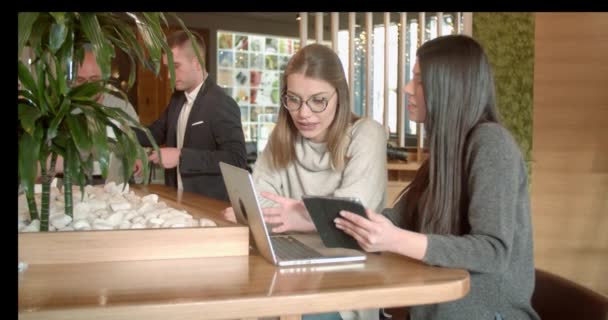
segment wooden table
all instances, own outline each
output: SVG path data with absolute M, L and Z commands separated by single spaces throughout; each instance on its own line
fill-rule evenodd
M 465 296 L 469 289 L 469 273 L 463 270 L 431 267 L 407 258 L 391 254 L 369 254 L 365 263 L 283 268 L 275 267 L 257 254 L 246 256 L 84 263 L 33 265 L 19 275 L 18 283 L 19 319 L 144 319 L 148 320 L 187 319 L 220 319 L 251 318 L 282 315 L 286 319 L 298 319 L 300 314 L 356 309 L 405 306 L 451 301 Z M 209 200 L 211 207 L 222 207 L 215 201 Z

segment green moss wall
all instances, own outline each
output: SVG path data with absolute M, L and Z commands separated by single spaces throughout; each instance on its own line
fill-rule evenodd
M 531 159 L 533 110 L 534 32 L 534 13 L 503 13 L 493 12 L 491 13 L 473 13 L 473 37 L 480 42 L 486 51 L 494 72 L 496 84 L 498 108 L 504 125 L 512 132 L 520 146 L 525 159 L 528 164 Z

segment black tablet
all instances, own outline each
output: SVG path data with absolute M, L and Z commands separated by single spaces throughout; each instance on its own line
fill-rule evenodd
M 338 217 L 341 210 L 349 211 L 359 215 L 367 219 L 365 209 L 358 199 L 354 198 L 350 198 L 313 196 L 303 196 L 303 201 L 308 211 L 325 246 L 329 248 L 345 248 L 363 250 L 354 238 L 337 228 L 335 225 L 334 219 Z

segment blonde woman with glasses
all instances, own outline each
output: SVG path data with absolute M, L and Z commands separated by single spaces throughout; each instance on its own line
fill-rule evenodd
M 341 62 L 333 50 L 323 45 L 313 44 L 300 49 L 290 60 L 284 74 L 281 91 L 282 97 L 278 120 L 267 145 L 254 166 L 253 175 L 266 223 L 273 225 L 272 232 L 277 233 L 294 231 L 305 232 L 315 232 L 315 227 L 301 199 L 305 195 L 348 197 L 358 197 L 365 206 L 379 210 L 384 208 L 386 200 L 387 175 L 386 166 L 386 133 L 380 124 L 369 118 L 359 118 L 350 110 L 349 89 Z M 309 316 L 304 318 L 331 319 L 378 319 L 378 313 L 376 309 L 353 312 L 346 312 Z M 236 221 L 232 207 L 224 210 L 224 217 L 229 220 Z

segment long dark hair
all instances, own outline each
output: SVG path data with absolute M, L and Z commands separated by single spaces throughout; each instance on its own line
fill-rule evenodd
M 467 180 L 468 170 L 465 160 L 469 135 L 478 124 L 486 122 L 500 122 L 496 106 L 494 80 L 488 60 L 481 46 L 472 38 L 461 35 L 450 35 L 436 38 L 423 44 L 417 51 L 417 56 L 427 110 L 427 115 L 424 124 L 429 144 L 429 158 L 422 165 L 412 182 L 402 193 L 405 204 L 403 211 L 406 227 L 423 233 L 450 234 L 461 235 L 470 232 L 467 212 L 469 201 Z
M 345 166 L 347 146 L 350 141 L 348 135 L 344 134 L 349 126 L 359 118 L 350 110 L 349 89 L 343 68 L 338 56 L 331 48 L 318 44 L 310 44 L 301 49 L 289 60 L 282 79 L 281 96 L 287 92 L 287 79 L 290 74 L 299 73 L 307 77 L 326 81 L 336 89 L 338 100 L 334 119 L 328 130 L 327 139 L 327 148 L 330 152 L 334 169 L 340 170 Z M 275 168 L 285 168 L 288 164 L 296 159 L 295 148 L 298 131 L 287 109 L 281 107 L 279 110 L 278 121 L 270 136 L 268 147 L 272 156 L 272 163 Z

